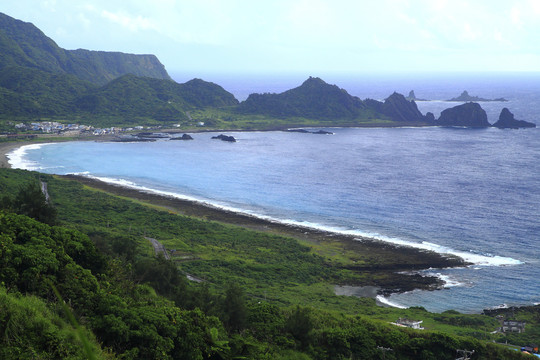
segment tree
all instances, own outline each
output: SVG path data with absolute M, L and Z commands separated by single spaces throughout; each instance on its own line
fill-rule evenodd
M 223 301 L 223 313 L 222 320 L 228 331 L 237 332 L 245 328 L 247 321 L 247 310 L 245 298 L 243 290 L 238 284 L 232 283 L 227 287 L 225 297 Z
M 20 187 L 19 191 L 15 197 L 11 202 L 10 206 L 10 210 L 22 215 L 26 215 L 49 225 L 55 225 L 57 216 L 56 210 L 47 201 L 45 195 L 37 182 L 30 182 L 26 186 Z M 4 199 L 3 203 L 10 202 Z
M 287 320 L 285 326 L 286 331 L 290 333 L 300 344 L 301 347 L 303 348 L 307 347 L 311 339 L 312 331 L 314 326 L 313 321 L 311 316 L 311 312 L 309 308 L 304 308 L 297 305 L 295 309 L 291 314 Z

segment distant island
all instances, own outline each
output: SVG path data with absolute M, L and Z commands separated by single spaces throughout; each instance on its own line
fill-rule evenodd
M 473 96 L 469 95 L 468 91 L 464 90 L 460 96 L 447 100 L 445 101 L 454 102 L 502 102 L 506 102 L 509 101 L 504 98 L 489 99 L 481 98 L 477 96 Z
M 504 98 L 488 99 L 469 95 L 468 91 L 464 90 L 460 96 L 449 99 L 443 101 L 454 102 L 507 102 L 508 100 Z M 414 90 L 411 90 L 406 98 L 409 101 L 430 101 L 429 99 L 425 99 L 417 98 L 415 94 Z

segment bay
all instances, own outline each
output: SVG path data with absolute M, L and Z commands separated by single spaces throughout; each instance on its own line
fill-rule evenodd
M 433 292 L 419 291 L 394 295 L 386 300 L 401 306 L 422 306 L 431 311 L 454 309 L 465 312 L 479 312 L 484 308 L 501 304 L 522 305 L 540 302 L 540 296 L 536 282 L 539 277 L 540 220 L 540 133 L 538 129 L 511 131 L 495 129 L 409 128 L 329 129 L 335 135 L 320 135 L 284 132 L 242 132 L 233 134 L 239 141 L 231 143 L 211 139 L 213 133 L 193 133 L 194 141 L 174 141 L 162 140 L 150 143 L 118 143 L 74 142 L 24 147 L 11 155 L 13 165 L 55 174 L 81 173 L 124 184 L 204 201 L 215 205 L 282 221 L 363 236 L 462 256 L 476 265 L 462 269 L 436 269 L 427 271 L 447 280 L 447 289 Z

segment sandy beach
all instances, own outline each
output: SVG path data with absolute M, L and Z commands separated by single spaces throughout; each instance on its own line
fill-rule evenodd
M 14 149 L 25 145 L 29 143 L 19 142 L 8 142 L 6 143 L 0 143 L 0 168 L 7 168 L 11 167 L 8 160 L 7 154 Z

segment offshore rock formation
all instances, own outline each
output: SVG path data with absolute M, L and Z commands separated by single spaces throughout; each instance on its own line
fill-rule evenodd
M 507 108 L 503 108 L 500 114 L 499 119 L 493 126 L 501 129 L 510 128 L 508 129 L 528 128 L 532 128 L 536 127 L 536 124 L 522 120 L 516 120 L 513 115 Z
M 173 137 L 169 139 L 171 140 L 193 140 L 193 137 L 187 134 L 184 134 L 180 137 Z
M 405 98 L 409 101 L 429 101 L 425 99 L 420 99 L 416 97 L 414 90 L 410 90 L 409 95 Z
M 236 140 L 233 136 L 229 136 L 222 134 L 220 135 L 211 137 L 213 138 L 211 139 L 217 139 L 228 142 L 236 142 Z
M 437 125 L 444 126 L 450 126 L 469 127 L 482 128 L 491 126 L 487 119 L 487 114 L 478 103 L 469 102 L 464 104 L 453 107 L 442 111 L 441 115 L 436 122 Z
M 485 102 L 492 101 L 497 101 L 504 102 L 509 101 L 503 98 L 491 99 L 489 99 L 481 98 L 477 96 L 470 96 L 466 90 L 459 96 L 446 101 L 455 102 L 462 102 L 460 101 L 467 102 L 474 102 L 481 101 Z

